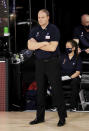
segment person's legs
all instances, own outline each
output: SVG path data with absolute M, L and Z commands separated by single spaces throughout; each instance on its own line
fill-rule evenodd
M 64 97 L 62 89 L 61 79 L 60 74 L 60 69 L 59 65 L 60 67 L 58 59 L 54 59 L 56 60 L 50 61 L 51 62 L 47 63 L 46 68 L 46 73 L 48 77 L 49 82 L 52 88 L 53 103 L 55 107 L 56 105 L 57 109 L 60 120 L 58 123 L 58 126 L 61 126 L 65 124 L 65 117 L 67 117 L 67 115 L 64 101 Z
M 70 85 L 72 90 L 71 93 L 71 107 L 72 109 L 77 108 L 78 102 L 78 96 L 79 92 L 80 80 L 79 78 L 75 78 L 71 80 Z
M 45 110 L 45 86 L 44 88 L 45 83 L 43 82 L 45 82 L 44 73 L 44 66 L 43 62 L 39 61 L 36 61 L 36 75 L 37 89 L 37 108 L 36 119 L 33 121 L 29 123 L 32 124 L 37 124 L 43 122 L 44 122 Z

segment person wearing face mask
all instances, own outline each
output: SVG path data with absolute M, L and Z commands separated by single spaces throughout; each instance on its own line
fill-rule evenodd
M 73 32 L 73 39 L 77 42 L 79 46 L 78 51 L 80 54 L 83 60 L 84 58 L 84 60 L 87 59 L 89 60 L 89 15 L 87 14 L 83 14 L 81 17 L 81 25 L 77 27 L 76 26 Z
M 78 47 L 77 42 L 73 41 L 75 40 L 69 40 L 71 41 L 67 41 L 65 51 L 65 55 L 64 53 L 61 57 L 61 72 L 62 80 L 62 84 L 65 84 L 65 82 L 69 83 L 69 84 L 71 87 L 72 91 L 70 103 L 72 104 L 70 104 L 71 106 L 71 110 L 73 110 L 77 108 L 78 100 L 78 93 L 80 81 L 80 77 L 79 77 L 81 73 L 81 68 L 82 70 L 81 66 L 82 64 L 81 59 L 78 54 Z

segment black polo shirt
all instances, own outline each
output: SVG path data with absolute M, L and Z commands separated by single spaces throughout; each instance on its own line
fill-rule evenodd
M 77 71 L 80 71 L 81 73 L 82 62 L 79 56 L 76 60 L 76 56 L 74 55 L 71 60 L 69 59 L 68 55 L 62 55 L 61 58 L 61 75 L 63 76 L 67 75 L 70 76 Z
M 49 42 L 54 41 L 58 41 L 59 43 L 60 37 L 60 33 L 57 27 L 53 24 L 49 23 L 45 29 L 42 29 L 40 25 L 37 26 L 32 29 L 29 36 L 29 40 L 30 38 L 34 38 L 37 42 L 42 42 L 46 41 Z M 44 51 L 39 49 L 35 50 L 35 54 L 38 60 L 39 59 L 47 59 L 58 55 L 59 51 L 58 47 L 59 48 L 58 46 L 56 50 L 57 51 L 52 52 L 48 51 Z
M 89 32 L 86 31 L 84 27 L 84 26 L 81 25 L 77 27 L 74 29 L 73 35 L 73 39 L 79 39 L 79 46 L 81 49 L 85 49 L 89 48 Z

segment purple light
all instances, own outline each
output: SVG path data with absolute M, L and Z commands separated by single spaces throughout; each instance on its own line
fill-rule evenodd
M 7 4 L 6 0 L 0 0 L 0 5 L 4 7 L 6 10 L 7 6 L 6 2 Z
M 3 0 L 3 4 L 5 8 L 7 8 L 6 1 L 7 0 Z

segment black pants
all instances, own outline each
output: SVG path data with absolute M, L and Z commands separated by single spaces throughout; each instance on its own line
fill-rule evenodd
M 71 108 L 77 108 L 78 104 L 79 96 L 80 82 L 80 78 L 78 77 L 70 80 L 64 81 L 62 83 L 63 85 L 67 85 L 66 84 L 70 86 L 71 90 L 71 94 L 70 101 Z
M 50 84 L 52 88 L 53 103 L 55 107 L 56 106 L 57 106 L 58 112 L 58 114 L 60 118 L 65 118 L 67 116 L 65 107 L 64 98 L 63 94 L 61 81 L 60 76 L 60 68 L 59 59 L 57 58 L 52 58 L 54 59 L 46 60 L 36 60 L 36 78 L 38 90 L 37 91 L 37 118 L 40 119 L 44 119 L 45 113 L 45 88 L 47 88 L 43 85 L 45 85 L 45 75 L 46 75 Z
M 82 61 L 89 61 L 89 54 L 85 53 L 87 52 L 82 52 L 78 55 L 80 55 Z

